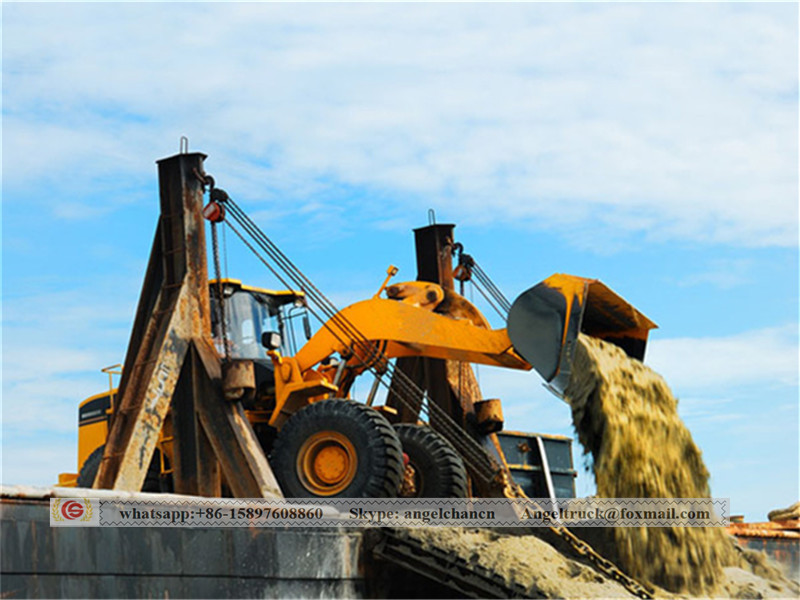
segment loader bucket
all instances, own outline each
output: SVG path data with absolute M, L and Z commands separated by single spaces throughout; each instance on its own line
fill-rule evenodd
M 649 330 L 658 326 L 600 281 L 562 274 L 555 274 L 521 294 L 512 305 L 507 322 L 507 332 L 516 352 L 534 367 L 557 394 L 562 395 L 569 381 L 576 342 L 579 332 L 616 344 L 634 359 L 643 360 Z

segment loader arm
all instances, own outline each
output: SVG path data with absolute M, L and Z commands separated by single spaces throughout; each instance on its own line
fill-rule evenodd
M 320 328 L 294 357 L 284 357 L 275 352 L 269 352 L 275 366 L 275 407 L 269 419 L 269 425 L 279 428 L 296 411 L 308 402 L 327 397 L 338 392 L 338 386 L 331 383 L 333 376 L 330 370 L 314 368 L 333 353 L 352 354 L 355 339 L 349 332 L 357 332 L 359 339 L 377 343 L 375 355 L 358 356 L 349 360 L 351 366 L 362 364 L 361 370 L 365 370 L 370 362 L 400 357 L 421 356 L 462 361 L 529 371 L 532 366 L 515 352 L 505 329 L 491 330 L 465 319 L 457 319 L 433 312 L 430 307 L 421 307 L 399 301 L 375 297 L 344 308 Z M 362 353 L 364 343 L 357 344 L 356 352 Z
M 294 357 L 283 358 L 271 352 L 276 368 L 276 406 L 269 424 L 278 426 L 305 403 L 340 391 L 329 368 L 313 368 L 336 351 L 347 357 L 349 366 L 360 372 L 387 358 L 426 357 L 523 370 L 536 369 L 556 395 L 562 396 L 570 377 L 573 354 L 580 333 L 597 337 L 619 346 L 634 358 L 642 360 L 649 330 L 657 326 L 600 281 L 557 273 L 520 295 L 512 305 L 505 329 L 490 329 L 483 315 L 464 298 L 435 284 L 423 282 L 398 283 L 386 290 L 391 299 L 376 297 L 356 303 L 335 314 Z M 363 340 L 375 343 L 375 352 L 365 351 Z
M 458 320 L 431 311 L 427 309 L 392 300 L 374 298 L 353 304 L 338 313 L 368 340 L 387 343 L 384 355 L 388 358 L 407 356 L 421 356 L 462 361 L 530 371 L 531 365 L 516 353 L 505 329 L 492 330 L 477 326 L 467 320 Z M 353 340 L 339 324 L 340 320 L 335 317 L 323 326 L 296 355 L 297 365 L 301 372 L 307 371 L 334 352 L 348 352 Z

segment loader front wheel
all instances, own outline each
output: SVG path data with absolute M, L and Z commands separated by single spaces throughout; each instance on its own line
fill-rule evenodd
M 404 478 L 399 497 L 444 498 L 463 498 L 467 496 L 467 475 L 463 461 L 449 442 L 439 434 L 428 426 L 408 424 L 399 424 L 394 427 L 408 460 L 405 467 Z
M 350 400 L 331 399 L 316 402 L 298 411 L 287 421 L 276 438 L 270 460 L 271 466 L 285 496 L 299 498 L 340 496 L 349 498 L 392 497 L 397 495 L 403 471 L 403 462 L 400 442 L 391 426 L 381 414 L 366 406 Z

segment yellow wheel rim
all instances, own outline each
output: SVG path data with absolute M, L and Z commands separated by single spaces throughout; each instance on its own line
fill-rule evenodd
M 339 493 L 348 487 L 355 477 L 357 469 L 357 456 L 354 446 L 347 437 L 337 431 L 322 431 L 311 436 L 302 444 L 297 457 L 297 473 L 302 484 L 308 491 L 318 496 L 331 496 Z

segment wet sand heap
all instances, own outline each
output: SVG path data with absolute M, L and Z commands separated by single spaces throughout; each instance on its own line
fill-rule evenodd
M 486 530 L 466 530 L 455 528 L 434 527 L 428 528 L 409 529 L 409 535 L 421 541 L 427 546 L 455 554 L 472 564 L 497 574 L 511 584 L 516 584 L 525 590 L 524 598 L 623 598 L 631 596 L 621 584 L 603 576 L 591 568 L 562 554 L 549 544 L 533 535 L 508 535 Z
M 709 475 L 699 450 L 677 412 L 677 402 L 662 377 L 638 361 L 630 359 L 619 347 L 591 337 L 581 336 L 577 345 L 570 383 L 565 394 L 572 408 L 573 422 L 585 453 L 592 455 L 598 497 L 611 498 L 710 498 Z M 721 528 L 676 527 L 620 527 L 603 530 L 601 551 L 632 576 L 674 592 L 711 593 L 724 578 L 723 567 L 740 564 L 740 558 L 731 540 Z

